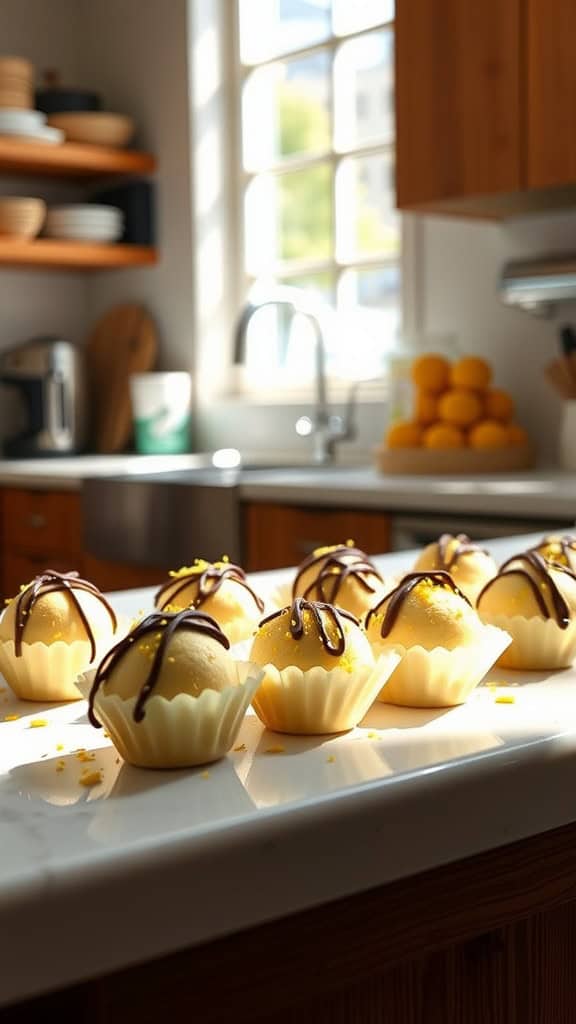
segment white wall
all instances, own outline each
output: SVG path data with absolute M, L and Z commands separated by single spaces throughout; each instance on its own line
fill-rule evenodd
M 560 403 L 543 375 L 543 367 L 558 354 L 558 326 L 576 316 L 576 305 L 564 306 L 553 319 L 540 319 L 501 305 L 496 288 L 499 271 L 506 261 L 512 259 L 527 259 L 540 254 L 576 250 L 576 212 L 567 211 L 550 215 L 538 215 L 497 224 L 488 224 L 428 217 L 422 219 L 423 255 L 419 318 L 424 332 L 454 332 L 462 352 L 476 352 L 486 355 L 493 363 L 498 384 L 510 390 L 517 401 L 519 418 L 527 428 L 546 459 L 555 459 L 559 424 Z
M 193 357 L 193 258 L 191 232 L 191 157 L 189 108 L 187 0 L 81 0 L 83 59 L 83 82 L 102 92 L 108 109 L 128 112 L 135 117 L 139 128 L 137 142 L 157 156 L 159 164 L 157 177 L 159 266 L 153 268 L 94 275 L 88 284 L 87 315 L 90 322 L 114 303 L 141 300 L 157 318 L 162 341 L 161 360 L 163 369 L 190 369 Z
M 75 341 L 83 340 L 85 326 L 85 278 L 78 274 L 11 271 L 0 268 L 0 350 L 35 334 L 56 333 Z M 79 9 L 72 0 L 3 0 L 0 4 L 0 37 L 2 54 L 24 56 L 34 63 L 39 73 L 42 69 L 55 68 L 61 72 L 63 83 L 79 82 L 81 64 L 77 44 L 79 33 Z M 16 182 L 0 178 L 0 195 L 14 194 L 64 198 L 77 195 L 74 187 L 70 191 L 41 182 L 33 178 Z M 18 405 L 12 392 L 2 388 L 0 392 L 0 437 L 18 414 Z

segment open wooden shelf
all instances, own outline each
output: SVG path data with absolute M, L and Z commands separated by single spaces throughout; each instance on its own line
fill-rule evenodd
M 152 154 L 141 152 L 94 145 L 65 142 L 59 145 L 53 145 L 0 136 L 0 174 L 12 174 L 57 177 L 96 177 L 150 173 L 156 169 L 156 162 Z
M 43 239 L 24 240 L 0 237 L 0 267 L 22 267 L 50 269 L 93 270 L 152 265 L 157 262 L 157 252 L 154 247 L 128 244 L 104 244 L 63 240 Z

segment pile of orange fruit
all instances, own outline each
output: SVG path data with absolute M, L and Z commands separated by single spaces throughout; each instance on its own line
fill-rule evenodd
M 438 354 L 426 354 L 417 358 L 412 365 L 411 374 L 414 387 L 414 406 L 412 420 L 395 422 L 388 430 L 386 441 L 388 448 L 408 448 L 449 449 L 469 447 L 476 449 L 499 449 L 529 443 L 526 431 L 514 421 L 514 401 L 508 392 L 492 387 L 492 369 L 487 361 L 477 356 L 467 356 L 453 363 Z

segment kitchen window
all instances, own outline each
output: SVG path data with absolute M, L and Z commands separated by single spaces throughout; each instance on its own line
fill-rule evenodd
M 238 249 L 242 273 L 240 299 L 255 287 L 263 292 L 269 284 L 293 285 L 312 291 L 337 312 L 327 336 L 328 374 L 336 381 L 382 377 L 388 354 L 395 344 L 401 321 L 401 219 L 394 206 L 393 0 L 236 0 L 236 51 L 238 82 L 236 169 L 238 173 L 237 217 L 240 233 Z M 314 352 L 306 319 L 288 319 L 282 310 L 266 307 L 254 314 L 249 329 L 244 383 L 249 390 L 300 385 L 314 375 Z

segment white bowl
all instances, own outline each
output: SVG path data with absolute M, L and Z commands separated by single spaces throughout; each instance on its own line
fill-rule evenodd
M 59 227 L 52 225 L 46 224 L 44 234 L 46 237 L 81 241 L 104 242 L 112 242 L 116 241 L 121 237 L 123 230 L 123 225 L 99 227 L 80 226 L 76 227 L 71 226 Z
M 79 204 L 69 204 L 55 205 L 50 207 L 48 212 L 49 216 L 72 215 L 70 214 L 81 215 L 91 215 L 95 214 L 102 215 L 122 215 L 122 210 L 115 206 L 100 204 Z
M 0 130 L 7 126 L 13 129 L 19 128 L 25 130 L 36 130 L 46 125 L 46 116 L 42 113 L 38 111 L 13 108 L 0 108 Z

